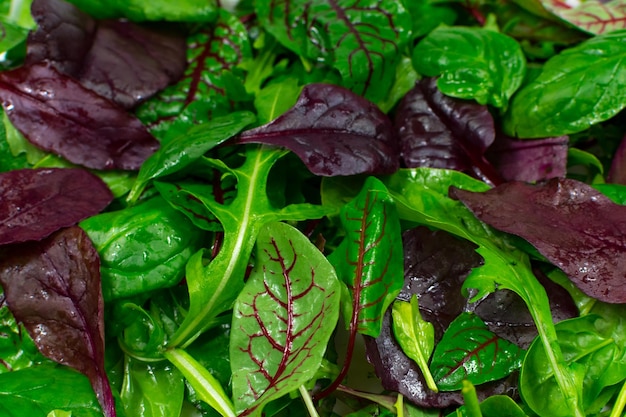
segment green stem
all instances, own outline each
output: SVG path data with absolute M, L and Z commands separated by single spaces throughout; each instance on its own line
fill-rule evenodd
M 397 416 L 400 417 L 404 417 L 404 409 L 403 398 L 404 398 L 402 394 L 398 394 L 396 403 L 394 405 L 396 409 Z
M 467 380 L 463 380 L 462 385 L 462 393 L 464 401 L 465 409 L 466 413 L 468 417 L 482 417 L 482 413 L 480 409 L 479 401 L 477 395 L 476 390 L 473 384 Z
M 171 349 L 164 352 L 164 356 L 179 370 L 191 385 L 200 399 L 212 407 L 224 417 L 236 417 L 234 406 L 220 384 L 211 373 L 186 352 L 181 349 Z
M 626 381 L 622 386 L 621 390 L 620 391 L 616 402 L 613 408 L 609 417 L 621 417 L 623 413 L 624 409 L 626 405 Z
M 307 409 L 309 413 L 310 417 L 319 417 L 319 415 L 313 403 L 313 401 L 308 391 L 304 386 L 304 385 L 299 386 L 299 391 L 305 403 Z

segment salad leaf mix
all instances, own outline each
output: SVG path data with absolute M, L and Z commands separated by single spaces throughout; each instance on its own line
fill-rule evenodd
M 621 416 L 626 406 L 626 263 L 626 145 L 623 110 L 626 105 L 626 5 L 625 1 L 481 0 L 303 0 L 177 1 L 12 0 L 0 2 L 0 105 L 0 416 L 393 416 L 544 417 Z

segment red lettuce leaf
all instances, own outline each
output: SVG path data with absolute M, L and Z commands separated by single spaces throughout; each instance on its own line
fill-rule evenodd
M 406 302 L 414 295 L 418 295 L 420 312 L 423 318 L 433 324 L 435 331 L 435 340 L 439 341 L 452 321 L 464 311 L 473 311 L 486 323 L 490 331 L 526 350 L 537 334 L 533 321 L 522 299 L 511 291 L 500 290 L 473 304 L 460 291 L 465 279 L 472 269 L 482 264 L 482 258 L 475 251 L 476 245 L 439 230 L 432 231 L 423 226 L 406 231 L 403 235 L 405 259 L 405 285 L 397 298 Z M 405 355 L 393 335 L 391 313 L 384 316 L 382 332 L 378 338 L 365 337 L 368 359 L 374 366 L 383 386 L 387 389 L 402 393 L 407 399 L 421 406 L 441 408 L 461 404 L 463 400 L 460 392 L 434 392 L 429 389 L 417 364 Z M 577 316 L 577 308 L 566 291 L 539 274 L 541 281 L 546 287 L 556 321 Z M 480 398 L 506 393 L 513 396 L 516 391 L 517 383 L 515 376 L 476 386 Z
M 542 255 L 565 272 L 578 288 L 591 297 L 610 303 L 626 303 L 626 289 L 624 285 L 626 272 L 626 206 L 617 205 L 608 198 L 585 183 L 569 179 L 553 179 L 545 183 L 534 185 L 518 182 L 507 183 L 482 193 L 475 193 L 451 187 L 449 195 L 460 200 L 481 220 L 497 229 L 520 236 L 532 244 Z
M 29 35 L 26 66 L 47 62 L 64 74 L 74 78 L 100 95 L 113 101 L 124 108 L 130 109 L 182 77 L 186 66 L 186 41 L 183 35 L 170 30 L 144 26 L 125 21 L 97 21 L 70 4 L 61 0 L 34 0 L 32 7 L 32 14 L 39 27 Z
M 90 380 L 106 417 L 116 416 L 113 397 L 104 366 L 104 341 L 103 302 L 100 284 L 99 260 L 98 255 L 87 236 L 80 228 L 75 226 L 57 232 L 43 241 L 4 246 L 0 263 L 0 279 L 9 308 L 16 319 L 24 325 L 42 354 L 57 362 L 74 368 L 86 375 Z
M 495 139 L 495 129 L 493 119 L 487 107 L 470 101 L 457 99 L 443 95 L 437 88 L 435 78 L 427 78 L 419 81 L 411 91 L 400 102 L 396 111 L 394 124 L 400 144 L 402 162 L 408 168 L 421 167 L 444 168 L 465 172 L 489 183 L 496 184 L 502 182 L 499 174 L 483 154 Z
M 502 135 L 498 135 L 495 142 L 487 151 L 487 157 L 493 164 L 499 172 L 504 181 L 514 181 L 535 182 L 547 180 L 552 178 L 565 177 L 567 168 L 568 142 L 568 136 L 564 136 L 541 139 L 527 139 L 521 140 Z
M 0 73 L 0 100 L 11 122 L 32 143 L 45 150 L 62 156 L 70 162 L 94 169 L 112 169 L 137 170 L 146 158 L 156 151 L 159 145 L 158 141 L 147 131 L 140 121 L 110 101 L 100 96 L 73 79 L 60 73 L 51 66 L 41 65 L 26 66 L 13 70 Z
M 15 170 L 0 174 L 0 241 L 0 245 L 43 239 L 59 229 L 73 225 L 87 217 L 97 214 L 105 208 L 113 199 L 111 191 L 98 177 L 82 169 L 69 169 L 51 168 L 49 169 L 31 169 Z
M 399 168 L 398 153 L 391 123 L 385 114 L 372 103 L 344 88 L 328 84 L 308 84 L 303 90 L 295 105 L 281 116 L 265 125 L 243 132 L 240 137 L 240 143 L 262 143 L 285 147 L 298 155 L 312 173 L 322 176 L 332 176 L 362 174 L 391 174 Z

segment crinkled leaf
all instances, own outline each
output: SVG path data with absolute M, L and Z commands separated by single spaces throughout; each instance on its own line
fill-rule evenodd
M 623 255 L 626 250 L 625 227 L 626 207 L 616 204 L 599 192 L 579 181 L 567 179 L 554 179 L 544 184 L 532 185 L 519 182 L 511 182 L 482 193 L 475 193 L 453 188 L 452 195 L 460 199 L 481 220 L 500 230 L 521 236 L 535 246 L 541 254 L 564 271 L 577 286 L 588 295 L 606 302 L 626 303 L 626 293 L 622 284 L 626 273 L 626 260 Z
M 42 353 L 53 360 L 76 369 L 88 376 L 106 417 L 116 416 L 113 397 L 104 365 L 104 309 L 100 281 L 100 266 L 98 254 L 85 233 L 77 226 L 58 231 L 43 241 L 5 247 L 0 265 L 0 282 L 4 289 L 7 302 L 16 319 L 24 325 Z
M 53 410 L 63 410 L 71 412 L 82 417 L 102 417 L 102 411 L 87 378 L 70 368 L 63 366 L 38 366 L 0 375 L 0 414 L 7 417 L 45 416 Z M 68 402 L 68 393 L 71 393 L 71 400 Z
M 210 150 L 237 134 L 245 127 L 255 121 L 255 117 L 251 112 L 244 111 L 231 113 L 225 116 L 215 118 L 210 121 L 191 128 L 184 133 L 169 141 L 147 159 L 141 166 L 135 183 L 128 197 L 128 201 L 136 201 L 147 184 L 150 180 L 174 173 L 184 168 L 198 159 Z
M 512 343 L 500 338 L 489 330 L 485 324 L 477 315 L 470 313 L 463 313 L 452 322 L 435 349 L 430 367 L 438 387 L 443 390 L 458 390 L 462 388 L 462 381 L 467 380 L 476 385 L 495 380 L 505 377 L 521 367 L 522 361 L 525 351 Z
M 85 0 L 69 0 L 91 15 L 101 18 L 117 18 L 124 17 L 134 21 L 159 21 L 210 22 L 215 20 L 218 9 L 216 0 L 181 0 L 174 2 L 167 0 L 155 0 L 148 2 L 141 0 L 103 0 L 99 1 Z
M 243 415 L 260 415 L 264 404 L 289 392 L 293 391 L 313 377 L 317 371 L 338 318 L 340 290 L 336 274 L 324 256 L 307 238 L 294 228 L 284 223 L 270 223 L 258 233 L 256 266 L 235 304 L 231 337 L 231 360 L 233 371 L 233 395 L 237 411 Z
M 95 169 L 116 169 L 137 170 L 146 158 L 158 148 L 159 144 L 136 118 L 67 76 L 46 65 L 32 65 L 0 73 L 0 100 L 10 120 L 24 135 L 32 143 L 45 150 L 55 153 L 76 164 Z
M 98 22 L 69 3 L 61 0 L 35 0 L 31 9 L 39 28 L 29 35 L 26 65 L 32 65 L 48 61 L 59 71 L 76 79 L 88 88 L 126 108 L 134 107 L 182 76 L 186 66 L 185 39 L 183 35 L 167 28 L 145 27 L 126 21 L 102 21 Z
M 518 140 L 502 135 L 498 135 L 494 144 L 487 152 L 487 157 L 495 166 L 504 181 L 516 181 L 533 182 L 542 181 L 557 177 L 565 177 L 567 172 L 568 156 L 568 136 L 563 136 L 550 138 L 530 140 Z
M 101 256 L 102 264 L 101 268 L 104 296 L 106 300 L 127 297 L 155 289 L 169 287 L 179 282 L 183 278 L 186 261 L 200 248 L 203 236 L 184 215 L 172 207 L 160 197 L 155 197 L 138 205 L 115 211 L 100 214 L 84 220 L 80 225 L 89 235 Z
M 425 37 L 413 50 L 413 62 L 418 72 L 430 77 L 438 76 L 437 85 L 444 94 L 463 99 L 474 99 L 481 104 L 487 104 L 506 109 L 510 98 L 523 82 L 526 69 L 525 58 L 520 46 L 513 38 L 488 29 L 471 27 L 450 27 L 440 26 Z
M 540 2 L 545 9 L 562 19 L 584 31 L 596 35 L 610 32 L 621 29 L 626 29 L 626 4 L 621 0 L 587 0 L 574 4 L 557 0 L 541 0 Z
M 69 168 L 50 168 L 48 169 L 27 169 L 11 171 L 0 174 L 0 241 L 0 245 L 42 239 L 61 228 L 73 225 L 87 217 L 98 214 L 110 203 L 113 197 L 109 189 L 99 178 L 85 170 Z
M 623 70 L 623 61 L 626 56 L 626 31 L 619 31 L 594 37 L 571 48 L 566 49 L 546 62 L 540 74 L 531 82 L 521 88 L 513 98 L 503 121 L 503 129 L 506 134 L 522 138 L 538 138 L 556 136 L 583 131 L 592 125 L 611 118 L 626 106 L 626 74 Z
M 499 175 L 484 156 L 484 152 L 493 142 L 495 138 L 494 120 L 486 106 L 445 96 L 438 89 L 434 78 L 420 80 L 400 103 L 396 111 L 394 125 L 400 145 L 402 161 L 408 168 L 425 167 L 453 169 L 472 174 L 477 177 L 491 182 L 500 183 Z
M 194 34 L 187 39 L 186 51 L 188 64 L 183 77 L 178 83 L 167 88 L 138 109 L 138 115 L 145 123 L 149 123 L 157 136 L 172 137 L 167 131 L 172 128 L 185 130 L 192 125 L 210 120 L 212 114 L 223 114 L 233 110 L 233 102 L 240 101 L 246 98 L 241 74 L 235 69 L 241 61 L 252 56 L 251 48 L 246 28 L 238 18 L 221 9 L 218 21 L 213 25 L 208 26 Z M 169 119 L 181 115 L 178 120 L 173 121 Z
M 376 102 L 384 99 L 392 84 L 394 71 L 402 49 L 410 39 L 411 17 L 400 1 L 392 0 L 370 0 L 364 1 L 346 0 L 334 1 L 288 0 L 274 1 L 265 0 L 255 2 L 256 11 L 265 28 L 271 33 L 284 45 L 298 54 L 313 60 L 322 59 L 340 71 L 345 87 Z
M 284 147 L 297 154 L 311 172 L 318 175 L 329 176 L 365 173 L 387 174 L 395 171 L 398 167 L 398 158 L 395 141 L 390 121 L 374 104 L 341 87 L 325 84 L 311 84 L 305 86 L 296 104 L 284 114 L 268 124 L 243 132 L 240 137 L 240 143 L 264 143 Z

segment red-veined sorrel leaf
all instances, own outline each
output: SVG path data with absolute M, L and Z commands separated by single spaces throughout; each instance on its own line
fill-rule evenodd
M 562 0 L 533 0 L 539 2 L 549 12 L 566 21 L 586 32 L 594 34 L 600 34 L 626 28 L 626 4 L 621 0 L 587 0 L 581 1 L 576 5 L 571 5 Z
M 50 359 L 78 370 L 89 378 L 106 417 L 116 416 L 113 397 L 104 366 L 104 315 L 102 294 L 100 284 L 99 257 L 88 237 L 78 226 L 60 230 L 43 241 L 4 246 L 0 263 L 0 279 L 8 305 L 16 320 L 23 323 L 40 351 Z
M 532 185 L 519 182 L 510 182 L 484 192 L 471 192 L 452 187 L 450 191 L 452 197 L 459 199 L 481 220 L 497 229 L 521 236 L 532 244 L 549 260 L 564 271 L 575 284 L 587 295 L 608 303 L 626 303 L 624 277 L 626 273 L 626 206 L 615 204 L 608 198 L 588 185 L 572 179 L 553 179 L 544 184 Z
M 483 321 L 474 314 L 465 312 L 452 322 L 450 326 L 444 334 L 442 340 L 437 344 L 430 367 L 434 379 L 441 390 L 453 391 L 461 389 L 463 380 L 468 380 L 476 385 L 503 378 L 520 367 L 525 351 L 512 343 L 500 338 L 489 330 Z
M 395 66 L 400 56 L 400 52 L 409 40 L 410 32 L 403 28 L 411 27 L 411 16 L 399 1 L 391 0 L 333 0 L 323 1 L 301 0 L 287 0 L 275 1 L 263 0 L 255 3 L 257 14 L 267 29 L 283 44 L 298 54 L 314 60 L 321 59 L 335 67 L 341 74 L 344 85 L 357 93 L 375 101 L 384 99 L 391 87 L 394 77 Z
M 34 0 L 32 7 L 33 16 L 39 27 L 28 38 L 26 65 L 31 65 L 48 62 L 62 73 L 76 79 L 86 87 L 126 108 L 134 107 L 181 77 L 186 67 L 185 37 L 163 25 L 159 28 L 142 26 L 128 21 L 97 21 L 71 4 L 61 0 Z
M 350 175 L 363 173 L 380 174 L 388 174 L 396 171 L 399 163 L 395 140 L 391 123 L 385 114 L 380 111 L 374 104 L 342 87 L 326 84 L 310 84 L 304 87 L 296 104 L 288 111 L 270 123 L 244 132 L 240 136 L 241 143 L 265 143 L 284 147 L 297 154 L 311 172 L 317 175 L 327 176 Z
M 495 136 L 494 121 L 487 106 L 446 96 L 439 91 L 435 78 L 427 78 L 418 82 L 414 88 L 403 98 L 397 109 L 394 123 L 400 144 L 402 161 L 407 168 L 425 167 L 453 169 L 471 174 L 490 183 L 501 183 L 500 175 L 484 156 L 486 149 L 494 142 Z
M 137 170 L 146 158 L 158 148 L 159 144 L 148 132 L 140 121 L 110 101 L 102 97 L 71 78 L 46 65 L 32 65 L 0 73 L 0 100 L 10 120 L 30 142 L 45 150 L 62 156 L 70 162 L 94 169 L 114 169 Z
M 161 93 L 138 109 L 138 115 L 144 121 L 165 134 L 167 122 L 171 118 L 177 116 L 186 108 L 193 104 L 199 108 L 190 113 L 191 122 L 201 122 L 209 120 L 211 114 L 233 110 L 233 99 L 240 100 L 245 93 L 242 80 L 238 89 L 234 84 L 238 81 L 235 68 L 243 59 L 252 57 L 251 49 L 246 29 L 241 20 L 220 8 L 220 15 L 218 21 L 188 38 L 186 48 L 188 65 L 183 77 L 178 83 L 165 89 Z
M 265 225 L 258 235 L 256 265 L 245 287 L 235 303 L 232 327 L 230 353 L 233 372 L 233 394 L 236 410 L 241 415 L 261 415 L 262 408 L 268 401 L 293 391 L 312 378 L 319 367 L 329 339 L 338 319 L 340 290 L 335 272 L 322 253 L 301 233 L 287 224 L 278 222 Z
M 47 169 L 31 169 L 15 170 L 0 174 L 0 241 L 0 245 L 43 239 L 59 229 L 73 225 L 87 217 L 97 214 L 107 206 L 113 198 L 110 190 L 98 177 L 82 169 L 73 169 L 49 168 Z

